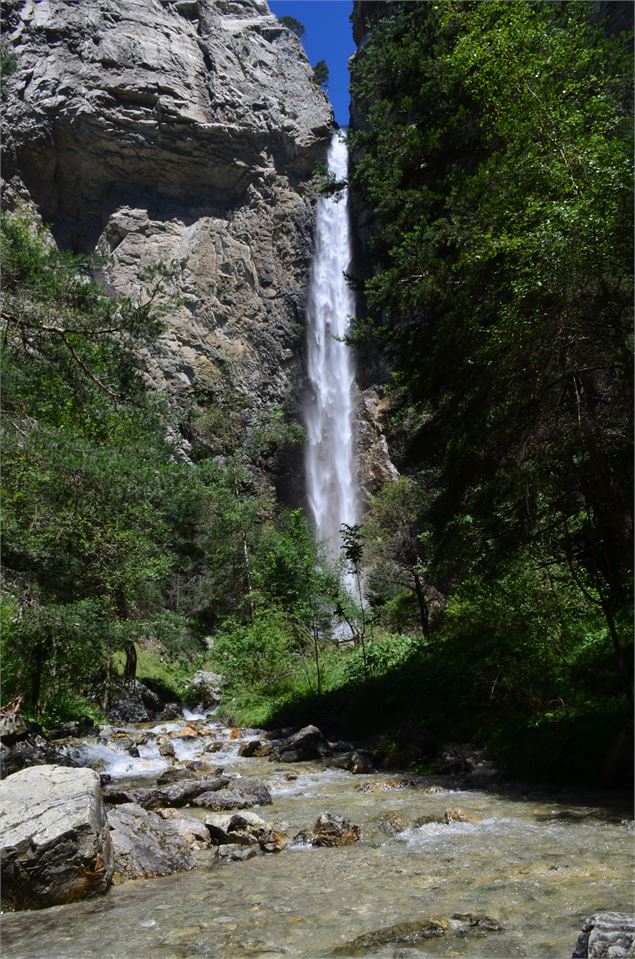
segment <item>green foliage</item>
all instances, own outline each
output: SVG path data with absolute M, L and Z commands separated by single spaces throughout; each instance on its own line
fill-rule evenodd
M 298 20 L 295 17 L 286 15 L 279 18 L 279 22 L 285 26 L 301 39 L 304 37 L 305 31 L 304 25 Z
M 313 67 L 313 79 L 316 84 L 323 86 L 328 84 L 330 74 L 327 63 L 322 59 L 317 62 Z
M 543 708 L 537 669 L 541 655 L 555 676 L 551 635 L 574 636 L 562 670 L 572 675 L 574 650 L 586 642 L 575 606 L 611 645 L 617 684 L 628 691 L 632 683 L 625 650 L 631 631 L 631 473 L 632 143 L 630 57 L 624 38 L 607 37 L 591 21 L 589 4 L 458 2 L 396 4 L 352 65 L 352 93 L 367 122 L 351 136 L 355 164 L 351 186 L 375 217 L 372 255 L 376 269 L 365 289 L 368 313 L 359 324 L 357 337 L 387 352 L 395 372 L 393 411 L 410 432 L 403 443 L 404 464 L 413 470 L 410 517 L 386 498 L 372 506 L 370 520 L 380 539 L 372 585 L 383 603 L 392 601 L 384 576 L 417 568 L 425 586 L 463 597 L 458 633 L 455 597 L 450 604 L 446 626 L 457 645 L 504 668 L 495 688 L 495 709 L 518 698 L 526 721 L 523 669 L 532 677 L 526 695 Z M 533 601 L 548 604 L 537 619 L 523 600 L 525 587 Z M 483 663 L 481 695 L 495 680 Z M 584 698 L 580 687 L 568 691 L 574 701 Z M 402 561 L 414 545 L 416 564 Z
M 295 651 L 291 626 L 283 611 L 273 608 L 260 609 L 255 613 L 253 622 L 245 624 L 228 621 L 223 630 L 217 636 L 214 643 L 214 659 L 220 666 L 231 690 L 235 691 L 246 687 L 255 698 L 266 696 L 275 697 L 288 688 L 291 671 L 291 660 Z

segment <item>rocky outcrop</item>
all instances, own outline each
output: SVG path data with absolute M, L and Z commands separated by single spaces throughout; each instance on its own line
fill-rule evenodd
M 247 418 L 286 404 L 292 411 L 301 390 L 304 340 L 303 314 L 312 244 L 314 201 L 309 184 L 317 160 L 323 160 L 334 119 L 328 100 L 315 82 L 299 39 L 270 13 L 265 0 L 104 0 L 100 4 L 58 0 L 9 0 L 3 7 L 4 34 L 17 56 L 18 69 L 7 86 L 4 145 L 5 209 L 20 196 L 30 196 L 60 245 L 109 257 L 102 276 L 116 294 L 138 296 L 141 292 L 140 270 L 149 264 L 182 261 L 186 264 L 176 284 L 181 305 L 170 307 L 160 346 L 148 360 L 154 383 L 178 399 L 225 400 L 238 416 L 241 405 Z M 203 436 L 223 454 L 220 431 L 199 420 L 182 440 L 184 450 Z
M 0 819 L 3 903 L 5 908 L 38 908 L 65 903 L 103 893 L 109 888 L 113 871 L 112 849 L 101 792 L 99 775 L 89 768 L 73 769 L 50 765 L 42 765 L 17 772 L 0 783 Z
M 572 955 L 572 959 L 631 959 L 635 954 L 635 917 L 623 913 L 607 912 L 593 915 L 585 922 Z
M 195 862 L 192 853 L 193 837 L 191 828 L 184 830 L 176 825 L 173 817 L 166 817 L 146 810 L 134 803 L 126 803 L 112 808 L 107 812 L 114 856 L 114 882 L 123 882 L 131 879 L 157 877 L 194 868 Z

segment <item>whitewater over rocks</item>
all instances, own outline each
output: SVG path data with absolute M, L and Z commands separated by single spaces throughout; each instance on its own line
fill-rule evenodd
M 570 954 L 584 924 L 576 955 L 627 957 L 632 954 L 632 924 L 623 913 L 628 907 L 631 822 L 615 797 L 551 798 L 502 784 L 477 750 L 456 746 L 439 753 L 437 771 L 424 775 L 383 771 L 381 742 L 356 745 L 327 738 L 316 726 L 275 731 L 230 728 L 211 718 L 105 728 L 66 740 L 62 747 L 90 768 L 33 767 L 3 781 L 0 792 L 15 819 L 2 850 L 5 905 L 38 910 L 2 918 L 3 957 L 16 959 L 88 959 L 98 942 L 100 959 L 129 959 L 149 950 L 160 959 L 196 955 L 233 959 L 242 955 L 318 959 L 333 955 L 392 957 L 396 948 L 435 941 L 435 955 L 469 958 L 484 938 L 488 956 L 546 958 Z M 65 885 L 68 894 L 52 899 L 39 893 L 56 877 L 74 874 L 87 896 L 102 894 L 113 879 L 105 910 L 96 899 L 75 903 L 79 886 Z M 42 839 L 42 803 L 32 817 L 29 796 L 43 796 L 58 779 L 69 793 L 68 817 L 60 786 L 50 789 L 51 816 L 60 832 Z M 17 860 L 34 882 L 33 893 L 18 898 L 14 879 Z M 353 752 L 366 756 L 369 770 L 354 775 L 340 761 Z M 589 917 L 596 893 L 615 912 Z M 463 772 L 446 772 L 461 753 Z M 69 903 L 54 910 L 40 909 L 54 901 Z M 266 754 L 241 747 L 258 742 Z

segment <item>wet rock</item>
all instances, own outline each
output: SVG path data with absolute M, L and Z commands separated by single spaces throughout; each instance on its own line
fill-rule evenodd
M 326 744 L 321 732 L 317 727 L 310 725 L 303 728 L 287 738 L 282 740 L 272 754 L 272 758 L 276 758 L 279 762 L 298 762 L 318 758 L 320 754 L 320 748 Z
M 37 733 L 29 731 L 26 737 L 9 746 L 3 744 L 0 767 L 2 778 L 7 777 L 21 770 L 42 765 L 50 765 L 70 767 L 78 767 L 78 763 L 62 746 L 53 744 Z
M 135 803 L 127 803 L 110 808 L 108 816 L 115 863 L 114 882 L 123 882 L 130 879 L 158 877 L 193 868 L 196 864 L 191 851 L 191 843 L 169 819 L 165 819 L 155 812 L 150 812 Z
M 157 815 L 166 820 L 172 825 L 193 849 L 199 849 L 208 847 L 211 841 L 209 831 L 205 825 L 201 820 L 191 818 L 182 814 L 176 808 L 159 808 L 155 810 Z
M 444 824 L 448 825 L 454 822 L 465 823 L 476 823 L 480 820 L 473 814 L 464 810 L 459 807 L 448 808 L 443 814 L 434 814 L 421 816 L 416 819 L 415 824 L 418 827 L 434 823 Z
M 273 754 L 274 748 L 273 744 L 269 743 L 264 743 L 255 750 L 253 754 L 254 758 L 263 758 L 271 756 Z
M 161 742 L 159 746 L 159 754 L 164 757 L 175 758 L 175 750 L 173 744 L 166 740 Z
M 273 802 L 270 792 L 260 779 L 242 778 L 238 780 L 233 780 L 229 789 L 213 792 L 205 792 L 192 800 L 192 806 L 209 809 L 215 811 L 249 808 L 259 805 L 269 805 Z
M 389 791 L 396 791 L 416 787 L 415 781 L 410 779 L 390 779 L 388 780 L 381 780 L 376 782 L 362 783 L 355 787 L 356 791 L 361 792 L 379 793 Z
M 241 744 L 238 750 L 238 756 L 245 757 L 252 757 L 262 745 L 261 740 L 251 740 Z
M 184 767 L 180 766 L 170 766 L 157 777 L 157 785 L 161 786 L 186 779 L 191 779 L 191 771 Z
M 407 827 L 407 822 L 395 810 L 388 810 L 374 820 L 379 830 L 387 835 L 396 835 L 404 831 Z
M 133 744 L 127 750 L 129 755 L 134 758 L 139 758 L 140 756 L 139 750 L 137 746 Z
M 106 802 L 115 805 L 126 803 L 132 803 L 137 804 L 145 809 L 154 809 L 160 807 L 181 807 L 189 803 L 198 796 L 204 793 L 223 789 L 230 781 L 229 777 L 215 777 L 196 779 L 188 779 L 169 784 L 136 788 L 107 787 L 104 791 L 104 798 Z
M 583 926 L 571 959 L 617 959 L 631 959 L 635 954 L 635 917 L 627 914 L 610 912 L 596 914 L 587 919 Z
M 165 704 L 160 716 L 160 721 L 174 721 L 182 718 L 182 708 L 180 704 L 175 702 Z
M 171 731 L 168 734 L 170 738 L 184 739 L 199 738 L 199 732 L 190 725 L 186 725 Z
M 108 707 L 106 711 L 109 721 L 116 723 L 131 723 L 146 722 L 158 717 L 161 710 L 161 702 L 158 696 L 142 683 L 137 682 L 133 685 L 113 685 L 110 690 Z
M 293 842 L 320 847 L 330 847 L 350 845 L 358 841 L 361 837 L 361 828 L 344 817 L 331 814 L 327 812 L 318 818 L 312 829 L 299 832 L 294 838 Z
M 213 844 L 220 845 L 237 845 L 258 846 L 263 852 L 279 852 L 289 843 L 289 837 L 277 830 L 254 813 L 246 812 L 223 815 L 219 814 L 206 817 L 205 823 L 209 830 Z
M 365 774 L 372 773 L 375 768 L 372 753 L 353 750 L 349 752 L 337 752 L 324 757 L 326 764 L 330 767 L 343 769 L 351 772 L 354 774 Z
M 449 921 L 450 929 L 456 934 L 463 935 L 474 932 L 480 932 L 482 933 L 502 931 L 505 927 L 497 920 L 482 914 L 466 913 L 468 914 L 454 914 Z
M 2 892 L 5 908 L 38 908 L 65 903 L 107 892 L 113 872 L 113 857 L 98 773 L 86 768 L 73 769 L 51 765 L 42 765 L 18 771 L 0 783 L 0 812 Z
M 217 812 L 225 811 L 235 809 L 241 809 L 252 808 L 258 804 L 254 798 L 231 790 L 223 790 L 219 792 L 208 792 L 204 793 L 192 800 L 191 805 L 198 808 L 202 808 Z
M 218 845 L 215 850 L 214 861 L 226 862 L 229 861 L 244 861 L 258 855 L 258 846 Z
M 220 751 L 223 749 L 223 743 L 218 741 L 214 741 L 206 745 L 203 751 L 207 753 L 212 753 Z
M 359 751 L 355 751 L 352 756 L 349 768 L 353 774 L 366 774 L 374 772 L 374 766 L 372 756 L 368 753 Z
M 333 955 L 346 956 L 365 955 L 368 950 L 379 946 L 392 944 L 407 945 L 414 945 L 426 939 L 446 935 L 450 928 L 448 920 L 441 917 L 434 917 L 399 923 L 364 934 L 333 950 Z
M 446 810 L 444 816 L 444 821 L 448 824 L 452 822 L 471 823 L 476 823 L 480 820 L 475 815 L 458 807 L 454 807 Z
M 456 914 L 450 919 L 440 916 L 425 918 L 399 923 L 366 933 L 335 949 L 333 955 L 353 956 L 358 955 L 366 955 L 368 950 L 385 945 L 399 945 L 416 946 L 425 940 L 450 934 L 465 936 L 473 933 L 477 935 L 501 930 L 505 927 L 496 920 L 483 915 L 473 914 Z

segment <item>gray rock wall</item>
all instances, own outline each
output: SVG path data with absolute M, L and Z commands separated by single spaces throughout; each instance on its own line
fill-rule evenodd
M 182 304 L 170 312 L 161 345 L 150 360 L 155 383 L 182 402 L 196 394 L 208 398 L 230 387 L 244 395 L 247 410 L 294 404 L 301 389 L 304 341 L 303 312 L 312 246 L 313 200 L 309 184 L 317 160 L 324 157 L 333 121 L 331 107 L 313 77 L 299 39 L 272 16 L 264 0 L 7 0 L 3 7 L 4 33 L 17 55 L 19 71 L 9 80 L 5 117 L 5 205 L 29 195 L 61 246 L 109 256 L 104 278 L 118 294 L 138 294 L 140 267 L 158 261 L 187 260 L 179 288 Z

